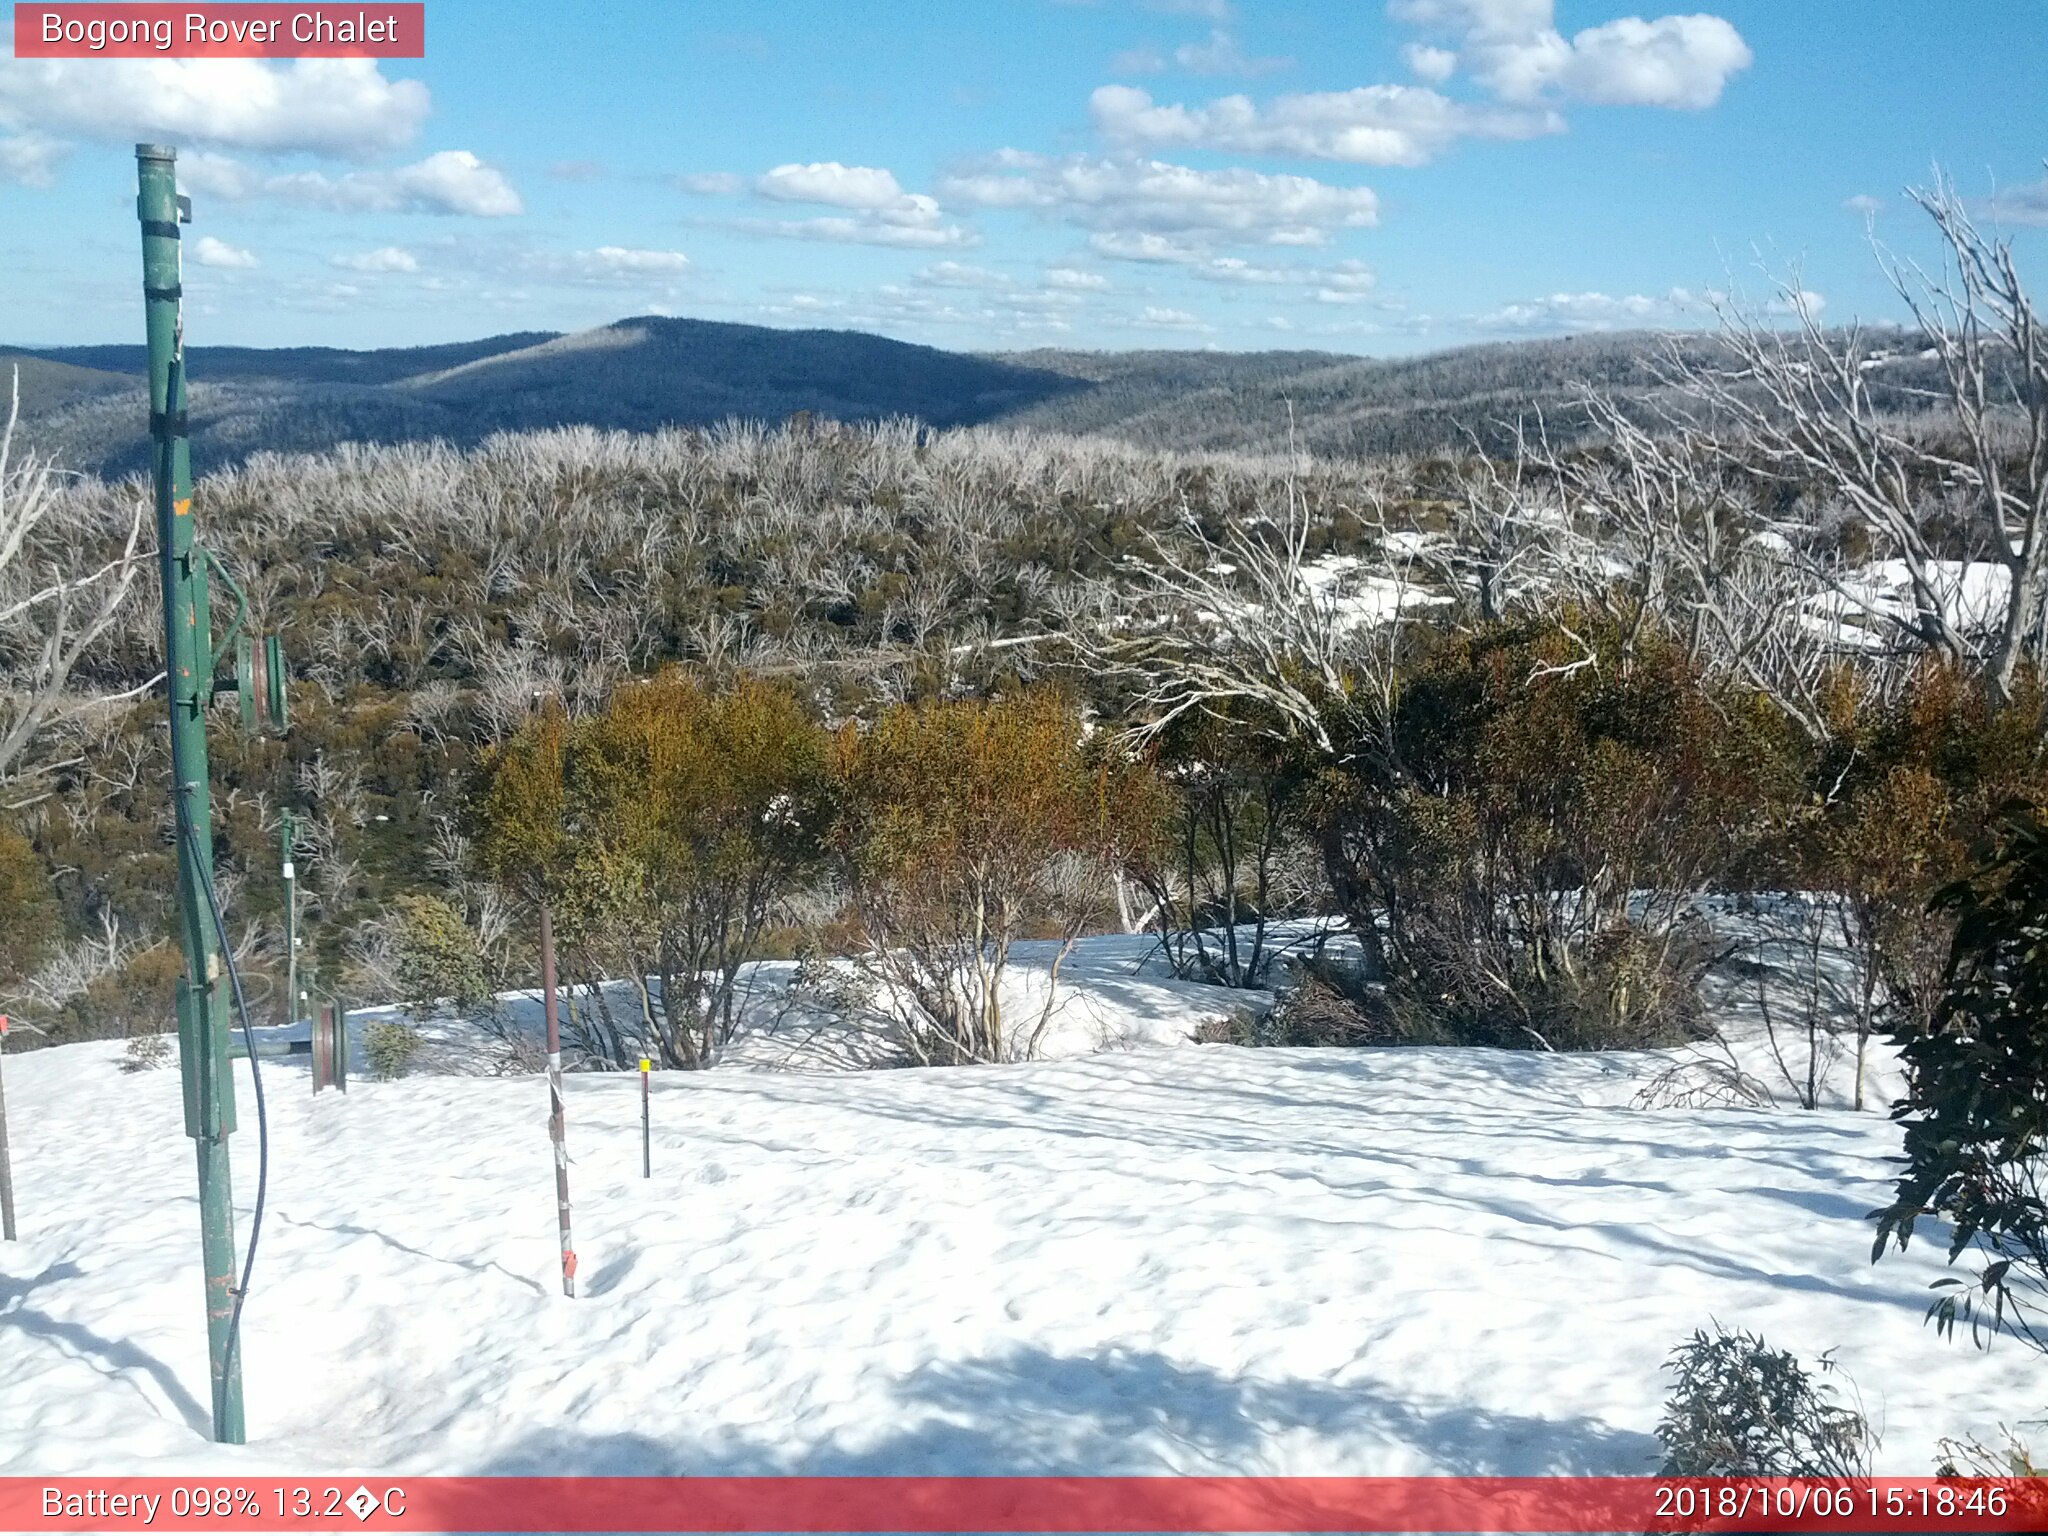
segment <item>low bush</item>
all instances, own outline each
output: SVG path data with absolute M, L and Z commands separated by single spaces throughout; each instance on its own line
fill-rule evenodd
M 1565 610 L 1552 617 L 1492 625 L 1473 635 L 1419 641 L 1423 653 L 1379 715 L 1355 723 L 1356 742 L 1320 785 L 1323 843 L 1333 888 L 1384 989 L 1392 1034 L 1487 1046 L 1566 1050 L 1649 1048 L 1684 1043 L 1702 1030 L 1701 980 L 1715 954 L 1694 898 L 1733 873 L 1773 828 L 1771 808 L 1798 790 L 1798 754 L 1769 708 L 1708 680 L 1678 642 L 1655 629 Z
M 97 976 L 48 1015 L 37 1020 L 48 1045 L 95 1039 L 123 1039 L 143 1035 L 159 1035 L 176 1028 L 176 985 L 184 967 L 176 947 L 166 942 L 126 955 L 116 966 Z
M 1060 959 L 1097 915 L 1112 871 L 1157 837 L 1164 799 L 1149 766 L 1100 739 L 1088 741 L 1076 710 L 1056 694 L 1021 692 L 1004 698 L 898 706 L 864 730 L 849 724 L 836 741 L 834 850 L 863 944 L 860 960 L 899 1025 L 906 1050 L 921 1064 L 941 1065 L 1030 1059 L 1052 1018 Z M 1020 1010 L 1006 985 L 1015 941 L 1048 938 L 1055 946 L 1048 986 Z
M 168 1064 L 172 1055 L 170 1040 L 166 1034 L 152 1032 L 134 1035 L 129 1040 L 120 1065 L 122 1071 L 131 1073 L 158 1068 Z
M 1660 1476 L 1855 1478 L 1869 1475 L 1872 1435 L 1862 1415 L 1838 1404 L 1834 1388 L 1811 1377 L 1794 1354 L 1770 1348 L 1763 1339 L 1746 1331 L 1730 1332 L 1718 1327 L 1712 1336 L 1699 1329 L 1672 1354 L 1667 1367 L 1676 1379 L 1656 1433 L 1667 1451 Z M 1835 1368 L 1826 1355 L 1821 1356 L 1823 1371 Z
M 412 1067 L 424 1044 L 422 1034 L 412 1026 L 392 1021 L 377 1021 L 368 1025 L 363 1034 L 364 1054 L 371 1076 L 380 1081 L 394 1080 L 405 1075 Z
M 493 1000 L 480 939 L 449 902 L 435 896 L 409 895 L 397 898 L 397 978 L 403 1002 L 417 1011 L 444 1005 L 459 1014 L 485 1009 Z

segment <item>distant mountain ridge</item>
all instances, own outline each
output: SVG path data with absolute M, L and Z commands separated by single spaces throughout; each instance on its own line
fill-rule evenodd
M 1476 441 L 1495 451 L 1511 442 L 1514 422 L 1540 415 L 1552 431 L 1573 431 L 1576 399 L 1588 386 L 1643 400 L 1661 390 L 1652 359 L 1671 337 L 1618 333 L 1475 346 L 1412 358 L 1380 359 L 1307 351 L 1236 353 L 1202 351 L 959 353 L 851 331 L 791 330 L 644 315 L 579 333 L 521 332 L 450 345 L 353 351 L 329 348 L 191 347 L 189 361 L 195 466 L 203 472 L 263 451 L 318 451 L 346 441 L 392 442 L 438 438 L 469 445 L 495 432 L 579 424 L 634 432 L 744 418 L 776 423 L 799 412 L 852 422 L 908 415 L 941 428 L 991 422 L 1070 434 L 1099 434 L 1166 449 L 1280 451 L 1291 444 L 1323 454 L 1356 456 L 1449 449 Z M 0 392 L 19 367 L 26 441 L 71 468 L 118 476 L 147 467 L 145 353 L 139 344 L 0 350 Z M 1875 379 L 1881 390 L 1913 384 L 1921 367 L 1899 337 L 1893 363 Z M 1712 348 L 1711 339 L 1678 338 L 1686 349 Z
M 1081 379 L 999 358 L 949 352 L 858 332 L 767 328 L 648 315 L 575 334 L 524 332 L 455 345 L 356 352 L 324 348 L 189 348 L 190 414 L 196 467 L 214 467 L 259 451 L 315 451 L 345 441 L 387 442 L 436 438 L 471 444 L 495 432 L 581 424 L 633 432 L 740 417 L 779 421 L 800 411 L 850 421 L 910 415 L 941 427 L 988 420 L 1089 386 Z M 0 350 L 0 371 L 20 363 L 29 441 L 71 467 L 112 475 L 140 471 L 147 463 L 144 348 L 111 346 Z
M 309 384 L 384 384 L 553 339 L 559 332 L 519 332 L 468 342 L 423 347 L 358 350 L 318 347 L 258 348 L 193 345 L 188 350 L 188 367 L 193 377 L 212 383 L 260 380 Z M 111 344 L 22 350 L 22 354 L 61 364 L 119 375 L 145 375 L 148 362 L 144 345 Z

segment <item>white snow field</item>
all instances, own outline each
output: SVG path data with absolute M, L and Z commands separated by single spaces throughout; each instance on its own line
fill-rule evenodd
M 1809 1360 L 1832 1348 L 1883 1436 L 1880 1470 L 1926 1474 L 1938 1436 L 1979 1433 L 2038 1409 L 2036 1362 L 2018 1346 L 1944 1342 L 1922 1321 L 1928 1282 L 1945 1272 L 1932 1243 L 1872 1266 L 1867 1212 L 1884 1198 L 1900 1136 L 1880 1113 L 1635 1106 L 1668 1055 L 1569 1057 L 1449 1050 L 1293 1051 L 1160 1043 L 1229 1008 L 1228 994 L 1147 982 L 1119 997 L 1107 947 L 1070 984 L 1109 1021 L 1097 1053 L 1010 1067 L 852 1072 L 725 1069 L 655 1078 L 653 1180 L 640 1177 L 638 1076 L 572 1074 L 567 1089 L 580 1296 L 560 1295 L 543 1079 L 426 1075 L 311 1097 L 304 1065 L 270 1060 L 271 1192 L 244 1335 L 250 1444 L 210 1444 L 193 1162 L 174 1069 L 123 1074 L 117 1045 L 95 1043 L 11 1056 L 4 1063 L 23 1240 L 0 1248 L 0 1473 L 999 1473 L 1533 1474 L 1651 1471 L 1667 1353 L 1696 1326 L 1747 1327 Z M 243 1239 L 256 1171 L 255 1113 L 244 1062 L 235 1160 Z

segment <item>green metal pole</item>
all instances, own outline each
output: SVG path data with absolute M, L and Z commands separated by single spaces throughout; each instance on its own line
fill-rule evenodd
M 228 1138 L 236 1127 L 230 1058 L 228 1000 L 205 893 L 213 858 L 205 711 L 215 688 L 206 567 L 195 538 L 188 442 L 181 309 L 180 212 L 175 186 L 175 149 L 137 145 L 147 327 L 156 520 L 165 608 L 166 665 L 177 842 L 179 931 L 185 971 L 178 984 L 178 1021 L 187 1131 L 196 1145 L 215 1440 L 238 1445 L 246 1440 L 240 1365 L 228 1352 L 236 1255 Z
M 288 807 L 281 814 L 282 871 L 284 894 L 284 937 L 287 968 L 284 1023 L 293 1025 L 298 1019 L 296 896 L 295 866 L 293 856 L 294 818 Z

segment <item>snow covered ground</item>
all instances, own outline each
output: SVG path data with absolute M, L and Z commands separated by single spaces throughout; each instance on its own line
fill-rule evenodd
M 250 1445 L 210 1445 L 192 1157 L 173 1069 L 124 1075 L 114 1044 L 58 1047 L 5 1061 L 23 1241 L 0 1247 L 0 1472 L 1016 1472 L 1523 1473 L 1649 1470 L 1669 1349 L 1716 1318 L 1811 1358 L 1832 1347 L 1883 1435 L 1882 1468 L 1923 1474 L 1938 1435 L 1992 1431 L 2035 1403 L 2035 1362 L 2021 1349 L 1941 1342 L 1921 1317 L 1940 1254 L 1929 1245 L 1871 1266 L 1868 1211 L 1883 1199 L 1899 1134 L 1880 1114 L 1638 1107 L 1670 1056 L 1562 1057 L 1468 1051 L 1290 1051 L 1165 1044 L 1229 1005 L 1207 989 L 1136 977 L 1105 949 L 1073 971 L 1100 1024 L 1145 1020 L 1147 1045 L 1006 1068 L 835 1073 L 729 1069 L 655 1079 L 654 1179 L 641 1179 L 636 1077 L 576 1074 L 567 1085 L 581 1296 L 559 1295 L 543 1081 L 433 1075 L 311 1097 L 303 1060 L 265 1062 L 272 1121 L 271 1201 L 245 1324 Z M 245 1233 L 256 1162 L 245 1062 L 235 1165 Z

